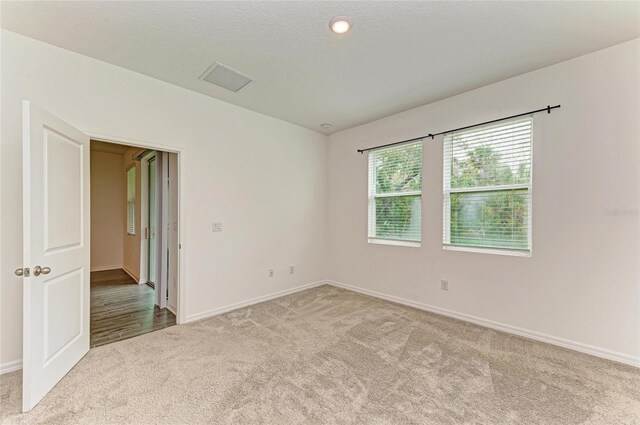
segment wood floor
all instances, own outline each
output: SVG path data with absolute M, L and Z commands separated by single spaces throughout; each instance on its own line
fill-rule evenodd
M 91 273 L 90 347 L 95 347 L 126 339 L 171 326 L 175 325 L 176 321 L 175 315 L 167 309 L 160 309 L 154 303 L 154 289 L 144 284 L 137 284 L 124 270 L 111 270 Z

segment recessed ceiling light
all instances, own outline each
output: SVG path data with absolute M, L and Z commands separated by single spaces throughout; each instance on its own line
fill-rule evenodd
M 322 123 L 320 126 L 325 129 L 327 129 L 331 128 L 332 125 L 329 123 Z
M 351 24 L 349 18 L 342 16 L 337 16 L 330 20 L 329 26 L 332 31 L 337 34 L 343 34 L 349 31 L 351 27 Z

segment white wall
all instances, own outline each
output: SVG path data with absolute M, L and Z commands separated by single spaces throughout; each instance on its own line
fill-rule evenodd
M 13 276 L 13 270 L 21 265 L 22 237 L 21 182 L 21 100 L 28 99 L 84 131 L 94 134 L 183 148 L 181 160 L 184 225 L 182 229 L 182 265 L 185 274 L 184 311 L 188 319 L 220 307 L 324 279 L 327 190 L 327 139 L 324 135 L 216 100 L 166 83 L 2 30 L 2 66 L 1 221 L 2 231 L 0 363 L 20 360 L 22 344 L 22 279 Z M 211 233 L 211 221 L 223 222 L 224 232 Z M 296 274 L 288 274 L 289 264 L 296 265 Z M 275 268 L 275 278 L 268 278 L 268 268 Z
M 640 40 L 636 40 L 332 135 L 329 150 L 329 277 L 334 281 L 491 321 L 549 336 L 554 340 L 622 360 L 640 364 L 640 124 Z M 442 137 L 424 143 L 422 248 L 415 248 L 367 244 L 367 156 L 356 153 L 356 149 L 397 141 L 560 103 L 561 110 L 535 116 L 533 182 L 533 256 L 528 258 L 448 251 L 442 250 Z M 440 279 L 449 279 L 449 292 L 440 291 Z
M 123 217 L 125 216 L 125 182 L 123 168 L 123 154 L 91 150 L 91 270 L 104 270 L 121 268 L 123 263 L 123 235 L 126 231 Z

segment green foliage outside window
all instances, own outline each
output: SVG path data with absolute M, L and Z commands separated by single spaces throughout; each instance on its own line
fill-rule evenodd
M 521 249 L 528 249 L 528 189 L 508 189 L 502 190 L 459 193 L 450 193 L 450 243 L 469 246 L 487 246 L 500 248 Z M 530 166 L 528 160 L 515 165 L 513 160 L 503 161 L 500 154 L 490 147 L 481 146 L 468 151 L 463 159 L 454 157 L 452 163 L 451 188 L 463 188 L 520 184 L 528 184 L 530 179 Z
M 421 192 L 422 184 L 422 143 L 403 146 L 399 148 L 377 151 L 372 153 L 373 157 L 372 164 L 375 168 L 375 195 L 396 194 L 398 196 L 375 197 L 375 233 L 374 237 L 386 239 L 415 240 L 420 241 L 421 217 L 421 195 L 410 195 L 411 192 Z
M 376 204 L 376 233 L 377 237 L 389 239 L 410 240 L 419 240 L 420 232 L 420 220 L 421 196 L 398 196 L 400 197 L 378 198 L 375 200 Z

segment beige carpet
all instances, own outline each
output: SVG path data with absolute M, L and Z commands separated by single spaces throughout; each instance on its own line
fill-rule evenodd
M 327 286 L 323 286 L 188 325 L 176 326 L 132 339 L 93 349 L 28 415 L 20 414 L 20 372 L 1 377 L 1 423 L 96 424 L 510 424 L 640 424 L 640 370 L 630 367 Z

